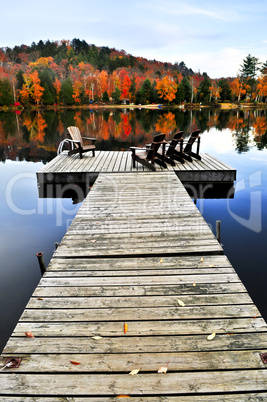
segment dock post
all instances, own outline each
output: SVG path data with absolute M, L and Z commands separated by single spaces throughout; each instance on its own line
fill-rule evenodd
M 222 221 L 218 220 L 216 222 L 216 237 L 219 243 L 221 244 L 221 222 Z
M 41 252 L 37 253 L 36 255 L 38 259 L 39 265 L 41 271 L 42 277 L 44 273 L 45 273 L 46 269 L 43 258 L 43 253 Z

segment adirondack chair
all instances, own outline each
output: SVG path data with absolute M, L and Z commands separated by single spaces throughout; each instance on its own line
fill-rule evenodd
M 188 141 L 187 141 L 185 146 L 183 150 L 183 158 L 189 160 L 191 163 L 192 161 L 192 157 L 197 158 L 195 159 L 201 160 L 201 156 L 199 155 L 200 143 L 200 135 L 199 137 L 200 130 L 196 130 L 191 133 L 191 135 Z M 193 152 L 192 149 L 193 145 L 195 142 L 196 140 L 197 142 L 197 148 L 196 152 Z
M 171 164 L 171 165 L 175 166 L 175 164 L 174 160 L 176 160 L 180 162 L 180 163 L 184 163 L 183 154 L 183 140 L 184 142 L 182 135 L 183 135 L 183 131 L 178 131 L 180 132 L 175 133 L 171 141 L 170 142 L 165 155 L 165 160 L 166 162 Z
M 183 131 L 182 131 L 175 133 L 172 139 L 169 143 L 167 141 L 166 144 L 166 152 L 164 156 L 164 162 L 165 162 L 173 166 L 176 164 L 175 160 L 180 161 L 178 162 L 184 163 L 182 156 L 183 141 L 182 134 L 183 136 Z M 157 156 L 161 158 L 163 157 L 163 148 L 162 146 L 158 149 L 157 154 Z M 179 152 L 175 150 L 178 145 L 179 143 L 180 150 Z M 146 147 L 150 147 L 150 144 L 147 144 Z
M 82 154 L 85 152 L 92 151 L 93 158 L 95 155 L 95 144 L 96 138 L 94 138 L 82 137 L 79 128 L 75 126 L 71 126 L 67 128 L 67 129 L 72 139 L 68 140 L 70 144 L 73 144 L 68 153 L 69 156 L 73 154 L 78 153 L 80 154 L 80 158 L 82 158 Z M 90 140 L 91 144 L 88 145 L 84 145 L 83 139 Z
M 132 154 L 133 167 L 135 167 L 137 161 L 147 167 L 154 172 L 156 170 L 155 163 L 156 163 L 165 168 L 168 168 L 164 161 L 165 149 L 166 142 L 165 141 L 165 134 L 158 134 L 155 135 L 151 144 L 146 148 L 134 147 L 130 147 Z M 163 146 L 163 154 L 161 155 L 157 154 L 157 150 L 158 151 L 161 145 Z

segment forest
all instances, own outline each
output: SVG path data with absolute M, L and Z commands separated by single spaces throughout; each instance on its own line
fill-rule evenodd
M 154 104 L 181 105 L 194 103 L 217 106 L 221 102 L 233 102 L 238 103 L 245 102 L 262 103 L 267 101 L 267 62 L 261 63 L 254 57 L 249 54 L 240 66 L 240 74 L 236 77 L 212 79 L 206 73 L 200 74 L 187 67 L 183 61 L 174 63 L 165 63 L 140 57 L 135 57 L 122 50 L 105 47 L 98 47 L 83 40 L 75 39 L 71 40 L 33 42 L 30 46 L 24 45 L 0 48 L 0 110 L 7 110 L 14 109 L 18 113 L 25 108 L 31 108 L 67 106 L 97 105 L 135 104 L 139 105 Z

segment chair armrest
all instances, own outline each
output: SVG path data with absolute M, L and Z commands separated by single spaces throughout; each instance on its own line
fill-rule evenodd
M 93 142 L 94 142 L 98 139 L 95 138 L 83 137 L 81 138 L 85 139 L 90 140 Z
M 138 150 L 146 150 L 146 148 L 136 147 L 129 147 L 129 150 L 133 151 Z

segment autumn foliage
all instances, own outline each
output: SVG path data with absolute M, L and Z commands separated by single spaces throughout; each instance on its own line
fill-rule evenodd
M 248 101 L 267 102 L 267 69 L 262 68 L 261 73 L 257 78 L 244 75 L 244 71 L 237 77 L 211 80 L 207 74 L 196 73 L 191 69 L 186 67 L 184 62 L 176 63 L 165 63 L 140 57 L 134 57 L 123 50 L 111 49 L 107 47 L 97 47 L 82 40 L 74 39 L 49 42 L 40 41 L 29 46 L 24 45 L 16 46 L 12 49 L 7 47 L 0 49 L 0 106 L 10 106 L 18 100 L 24 106 L 33 105 L 37 107 L 51 105 L 83 105 L 95 103 L 108 103 L 112 104 L 121 103 L 145 104 L 158 103 L 174 104 L 199 102 L 204 104 L 215 103 L 219 101 Z M 255 60 L 251 56 L 248 60 Z

